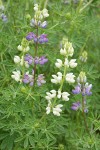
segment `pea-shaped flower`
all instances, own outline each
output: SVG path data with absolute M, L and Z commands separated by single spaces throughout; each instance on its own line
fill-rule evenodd
M 56 61 L 55 65 L 57 68 L 61 68 L 62 66 L 62 60 L 58 59 L 57 58 L 57 63 Z
M 66 76 L 66 81 L 69 83 L 74 83 L 75 81 L 74 77 L 76 76 L 72 74 L 74 73 L 67 73 Z

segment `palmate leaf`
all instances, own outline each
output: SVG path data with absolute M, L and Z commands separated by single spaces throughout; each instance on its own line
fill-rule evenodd
M 33 138 L 33 136 L 29 136 L 29 141 L 33 149 L 34 148 L 35 148 L 34 136 Z
M 0 140 L 1 140 L 8 136 L 10 134 L 6 133 L 2 133 L 4 134 L 0 134 Z
M 13 150 L 14 137 L 9 135 L 2 141 L 1 146 L 1 150 L 6 150 L 4 149 L 9 150 Z
M 24 141 L 24 148 L 26 149 L 28 147 L 29 141 L 27 136 Z

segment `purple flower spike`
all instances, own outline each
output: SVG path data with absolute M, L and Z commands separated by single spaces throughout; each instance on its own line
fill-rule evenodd
M 28 63 L 30 66 L 33 62 L 33 57 L 31 55 L 27 54 L 26 54 L 24 58 L 24 60 L 28 62 Z
M 43 57 L 40 57 L 39 62 L 40 65 L 44 65 L 47 61 L 48 63 L 48 59 L 44 56 L 41 56 Z
M 81 106 L 80 102 L 76 102 L 75 104 L 74 102 L 71 108 L 73 110 L 77 111 L 80 107 Z
M 40 74 L 39 76 L 38 74 L 37 85 L 40 86 L 45 83 L 47 82 L 43 79 L 45 78 L 43 74 Z
M 81 86 L 79 85 L 77 85 L 73 91 L 72 89 L 73 94 L 79 94 L 81 91 Z
M 28 41 L 32 40 L 37 36 L 32 32 L 30 32 L 26 37 L 26 38 Z
M 38 42 L 41 44 L 48 42 L 48 39 L 46 34 L 44 34 L 40 35 L 40 37 L 38 38 Z

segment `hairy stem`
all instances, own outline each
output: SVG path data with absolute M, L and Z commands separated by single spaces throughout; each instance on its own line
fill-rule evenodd
M 38 56 L 37 55 L 38 46 L 38 42 L 37 40 L 35 48 L 35 52 L 34 57 Z M 35 86 L 35 82 L 36 70 L 36 64 L 34 64 L 34 84 Z M 38 39 L 38 26 L 36 29 L 36 35 Z
M 86 8 L 94 1 L 92 0 L 90 0 L 85 6 L 80 9 L 79 13 L 80 13 Z
M 87 122 L 84 110 L 84 106 L 85 98 L 86 97 L 82 96 L 82 111 L 84 122 L 87 133 L 89 134 L 89 131 Z M 84 85 L 82 85 L 82 92 L 84 88 Z

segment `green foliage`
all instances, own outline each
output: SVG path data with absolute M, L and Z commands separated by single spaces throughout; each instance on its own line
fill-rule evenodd
M 80 13 L 79 10 L 84 7 L 80 3 L 76 4 L 70 3 L 69 5 L 65 4 L 63 0 L 27 0 L 23 1 L 17 0 L 9 0 L 4 2 L 5 8 L 5 12 L 8 17 L 8 21 L 9 22 L 5 23 L 0 20 L 0 61 L 0 68 L 1 66 L 0 75 L 0 149 L 3 150 L 58 150 L 100 150 L 100 114 L 99 116 L 100 109 L 100 104 L 99 100 L 100 98 L 99 83 L 100 59 L 99 61 L 100 50 L 100 46 L 99 42 L 100 38 L 100 9 L 99 11 L 100 4 L 100 0 L 95 0 L 87 7 Z M 60 117 L 54 116 L 52 114 L 48 115 L 45 114 L 45 110 L 47 103 L 45 98 L 45 94 L 48 89 L 52 89 L 53 87 L 50 82 L 51 76 L 56 71 L 54 65 L 56 58 L 59 58 L 60 41 L 61 41 L 63 37 L 67 37 L 73 44 L 75 51 L 75 56 L 78 60 L 78 66 L 74 73 L 77 77 L 81 70 L 85 71 L 89 82 L 93 84 L 93 92 L 92 96 L 87 99 L 89 110 L 88 114 L 86 114 L 90 135 L 89 135 L 85 129 L 82 113 L 81 111 L 74 112 L 70 109 L 73 102 L 80 100 L 80 96 L 71 96 L 69 101 L 64 105 L 63 112 Z M 17 46 L 21 43 L 22 39 L 29 32 L 34 30 L 29 26 L 29 21 L 26 16 L 29 14 L 33 16 L 33 3 L 39 3 L 42 9 L 45 5 L 48 8 L 50 16 L 48 19 L 48 25 L 47 29 L 43 30 L 44 33 L 48 34 L 49 42 L 46 46 L 41 47 L 39 50 L 40 54 L 43 52 L 49 59 L 49 63 L 43 68 L 42 68 L 45 73 L 47 81 L 47 84 L 39 88 L 33 89 L 21 84 L 19 84 L 12 80 L 11 76 L 12 72 L 15 68 L 13 60 L 14 55 L 18 55 Z M 87 61 L 84 65 L 80 62 L 79 58 L 81 54 L 84 50 L 88 52 L 88 57 Z M 63 87 L 71 93 L 72 87 Z M 31 46 L 31 53 L 34 51 L 34 47 Z

